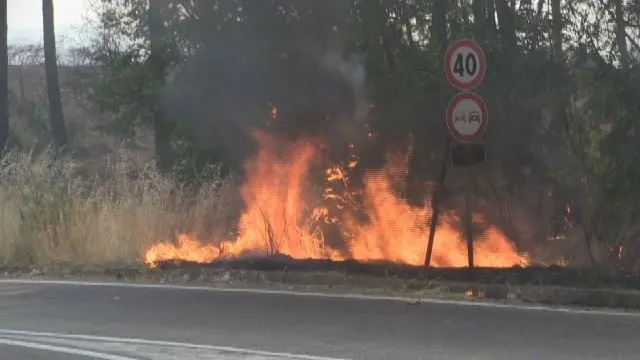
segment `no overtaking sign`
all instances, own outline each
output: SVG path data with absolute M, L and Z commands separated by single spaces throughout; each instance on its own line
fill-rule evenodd
M 488 123 L 488 111 L 485 103 L 478 94 L 471 92 L 464 92 L 457 95 L 452 99 L 448 106 L 446 116 L 447 127 L 453 138 L 462 143 L 472 143 L 481 139 L 486 131 Z

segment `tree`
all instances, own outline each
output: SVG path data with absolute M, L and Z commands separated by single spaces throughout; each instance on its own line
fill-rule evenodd
M 472 6 L 473 10 L 474 22 L 474 32 L 476 37 L 479 42 L 484 44 L 486 40 L 487 36 L 487 19 L 486 15 L 487 7 L 486 0 L 473 0 Z
M 442 53 L 452 38 L 471 37 L 479 41 L 487 53 L 488 67 L 484 83 L 477 90 L 490 106 L 491 126 L 487 136 L 487 179 L 480 179 L 475 193 L 504 217 L 510 217 L 511 207 L 523 209 L 519 220 L 539 232 L 528 237 L 542 239 L 559 235 L 568 228 L 593 228 L 587 237 L 605 255 L 624 242 L 628 253 L 635 235 L 624 230 L 616 241 L 611 229 L 624 227 L 616 214 L 628 214 L 628 223 L 640 220 L 639 192 L 633 183 L 640 165 L 637 94 L 639 45 L 638 37 L 640 0 L 587 1 L 583 0 L 432 0 L 426 1 L 404 0 L 312 0 L 126 1 L 101 0 L 108 9 L 100 19 L 110 44 L 97 50 L 93 63 L 101 79 L 97 90 L 89 93 L 106 109 L 115 113 L 113 124 L 130 132 L 144 127 L 156 133 L 156 155 L 161 166 L 170 155 L 179 160 L 183 148 L 202 154 L 204 145 L 220 148 L 224 164 L 243 163 L 251 146 L 245 138 L 248 128 L 266 127 L 282 136 L 298 137 L 313 134 L 332 141 L 338 138 L 336 110 L 347 97 L 334 86 L 314 86 L 332 78 L 326 73 L 309 71 L 328 49 L 341 54 L 357 54 L 366 70 L 366 98 L 372 106 L 367 110 L 366 125 L 374 140 L 355 146 L 362 151 L 360 165 L 369 170 L 384 162 L 384 153 L 412 141 L 414 153 L 407 178 L 416 188 L 403 194 L 420 206 L 429 190 L 424 184 L 438 182 L 447 132 L 442 113 L 453 91 L 443 78 Z M 278 107 L 278 121 L 271 121 L 269 104 Z M 516 230 L 509 230 L 510 220 L 499 226 L 514 239 Z M 158 92 L 171 92 L 162 102 L 164 109 L 159 107 Z M 444 195 L 456 196 L 445 187 Z M 165 74 L 172 75 L 165 85 Z
M 165 36 L 165 27 L 163 17 L 163 8 L 165 8 L 163 0 L 151 0 L 149 3 L 149 22 L 150 54 L 150 62 L 152 77 L 156 83 L 155 89 L 160 89 L 165 82 L 166 69 L 167 63 L 166 58 L 167 48 Z M 156 93 L 152 106 L 153 125 L 155 134 L 155 152 L 157 162 L 160 168 L 166 171 L 171 167 L 171 138 L 174 126 L 166 119 L 160 100 Z
M 614 0 L 615 18 L 614 17 L 615 24 L 615 33 L 616 41 L 621 60 L 621 63 L 624 69 L 628 69 L 629 67 L 630 57 L 627 45 L 626 23 L 625 18 L 624 9 L 624 5 L 622 0 Z
M 0 0 L 1 15 L 0 26 L 2 33 L 0 36 L 0 113 L 0 153 L 4 150 L 9 134 L 9 108 L 8 69 L 8 47 L 7 0 Z
M 433 37 L 432 41 L 440 50 L 443 54 L 446 48 L 448 39 L 447 32 L 447 22 L 446 18 L 447 10 L 447 0 L 434 0 L 432 7 L 432 26 L 431 33 Z
M 552 35 L 553 53 L 555 58 L 558 63 L 562 63 L 564 61 L 563 46 L 563 38 L 562 34 L 563 26 L 563 22 L 561 8 L 561 0 L 551 0 L 552 16 Z
M 63 111 L 59 79 L 57 60 L 54 24 L 54 13 L 53 0 L 43 0 L 42 4 L 43 20 L 43 30 L 45 63 L 45 68 L 47 84 L 47 91 L 49 103 L 51 126 L 54 139 L 57 146 L 61 148 L 66 147 L 68 143 L 67 133 Z

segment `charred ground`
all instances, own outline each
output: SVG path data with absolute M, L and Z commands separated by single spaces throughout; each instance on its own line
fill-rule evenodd
M 160 262 L 157 267 L 162 270 L 181 269 L 213 269 L 259 271 L 298 272 L 338 272 L 348 276 L 367 276 L 379 278 L 393 278 L 405 280 L 432 280 L 443 282 L 463 283 L 481 285 L 499 285 L 520 286 L 524 285 L 545 286 L 555 286 L 591 289 L 599 288 L 640 290 L 640 277 L 638 273 L 621 270 L 597 270 L 590 268 L 567 268 L 555 266 L 549 267 L 538 266 L 526 267 L 515 266 L 511 268 L 429 268 L 385 262 L 359 262 L 354 260 L 338 261 L 308 259 L 298 260 L 282 255 L 270 257 L 246 257 L 241 259 L 218 261 L 207 264 L 173 261 Z

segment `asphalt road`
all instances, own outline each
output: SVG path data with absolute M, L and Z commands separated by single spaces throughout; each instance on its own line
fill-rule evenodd
M 451 304 L 427 303 L 409 306 L 406 302 L 275 294 L 155 288 L 37 284 L 9 284 L 0 282 L 0 357 L 10 359 L 99 359 L 120 360 L 143 359 L 155 360 L 176 359 L 367 359 L 454 359 L 459 360 L 482 359 L 534 360 L 545 359 L 640 359 L 640 316 L 594 313 L 549 311 Z M 288 356 L 283 353 L 314 355 L 322 358 Z

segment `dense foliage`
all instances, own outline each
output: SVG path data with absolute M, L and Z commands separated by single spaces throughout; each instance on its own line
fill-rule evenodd
M 548 224 L 543 236 L 561 235 L 578 228 L 591 256 L 625 266 L 636 266 L 640 242 L 639 212 L 640 191 L 635 183 L 640 177 L 639 39 L 640 1 L 634 0 L 348 0 L 268 0 L 134 0 L 123 1 L 97 0 L 99 35 L 90 48 L 90 63 L 98 75 L 87 92 L 92 101 L 118 116 L 109 128 L 127 134 L 142 126 L 156 127 L 156 147 L 170 146 L 170 150 L 157 153 L 161 162 L 185 164 L 192 171 L 213 160 L 235 168 L 253 149 L 247 128 L 267 126 L 293 138 L 307 133 L 354 142 L 372 131 L 377 140 L 367 154 L 379 154 L 411 138 L 415 146 L 409 181 L 420 183 L 437 177 L 447 136 L 442 112 L 453 91 L 442 74 L 442 54 L 451 40 L 465 37 L 474 38 L 483 46 L 488 57 L 488 73 L 479 91 L 490 106 L 491 122 L 487 139 L 489 158 L 485 180 L 479 182 L 477 192 L 493 199 L 504 218 L 510 218 L 510 209 L 517 203 Z M 277 106 L 281 119 L 276 124 L 270 122 L 270 106 Z M 341 76 L 322 70 L 328 60 Z M 158 103 L 164 104 L 162 121 L 158 121 Z M 341 132 L 346 121 L 354 131 Z M 369 155 L 372 166 L 376 166 L 376 155 Z M 171 144 L 159 144 L 157 139 L 166 139 Z M 518 227 L 509 220 L 505 226 Z

